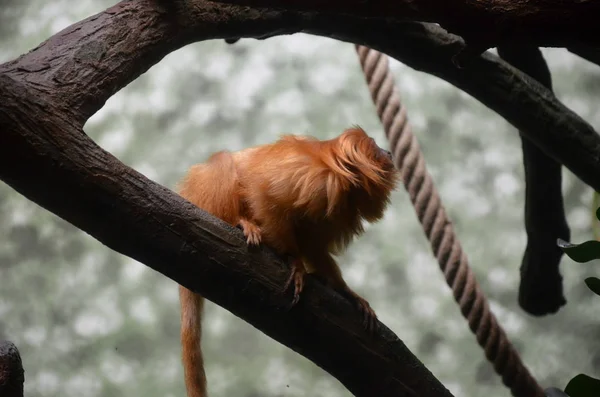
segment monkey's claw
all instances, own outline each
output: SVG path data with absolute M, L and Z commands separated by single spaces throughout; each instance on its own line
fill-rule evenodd
M 373 332 L 377 329 L 378 325 L 378 320 L 376 314 L 367 301 L 349 288 L 347 288 L 344 292 L 355 304 L 363 316 L 363 325 L 368 332 Z
M 378 323 L 377 315 L 376 314 L 367 301 L 360 297 L 357 301 L 357 305 L 359 309 L 363 315 L 363 324 L 368 332 L 373 332 L 377 329 Z
M 304 284 L 305 269 L 303 263 L 299 260 L 294 260 L 292 263 L 292 271 L 284 287 L 284 290 L 287 290 L 292 282 L 294 282 L 294 296 L 290 304 L 290 308 L 294 306 L 299 301 L 301 292 L 302 292 Z
M 261 230 L 259 226 L 245 219 L 240 219 L 239 223 L 243 231 L 244 235 L 247 239 L 247 245 L 259 245 L 261 241 Z

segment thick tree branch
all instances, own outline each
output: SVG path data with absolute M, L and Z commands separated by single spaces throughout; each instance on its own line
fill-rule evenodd
M 360 315 L 348 301 L 313 280 L 308 280 L 300 302 L 291 310 L 287 310 L 292 297 L 291 291 L 281 291 L 290 269 L 265 249 L 250 252 L 240 231 L 209 215 L 171 191 L 153 182 L 125 165 L 95 144 L 70 117 L 66 118 L 52 98 L 43 97 L 27 83 L 5 75 L 0 76 L 0 178 L 25 196 L 83 230 L 116 251 L 138 260 L 192 290 L 198 292 L 314 362 L 338 379 L 356 396 L 452 396 L 391 331 L 382 325 L 376 334 L 366 335 Z
M 561 103 L 551 92 L 538 82 L 490 53 L 485 53 L 474 58 L 470 63 L 468 68 L 458 68 L 453 64 L 452 59 L 456 48 L 461 46 L 462 40 L 458 37 L 447 33 L 436 25 L 410 22 L 397 24 L 380 22 L 377 26 L 372 26 L 369 20 L 362 20 L 345 29 L 353 31 L 354 35 L 363 38 L 359 43 L 386 53 L 413 68 L 439 77 L 468 93 L 503 117 L 546 154 L 569 169 L 583 181 L 597 190 L 600 186 L 600 137 L 591 125 Z M 345 30 L 346 35 L 352 34 Z
M 451 60 L 464 45 L 462 38 L 447 33 L 436 25 L 413 22 L 396 22 L 339 15 L 270 10 L 226 5 L 203 0 L 178 1 L 134 0 L 120 3 L 103 12 L 73 25 L 55 35 L 31 52 L 13 61 L 0 66 L 0 72 L 29 82 L 33 88 L 63 103 L 62 109 L 83 122 L 104 105 L 107 99 L 169 53 L 191 42 L 210 39 L 245 37 L 264 38 L 276 35 L 304 32 L 369 46 L 393 57 L 415 69 L 440 77 L 468 93 L 505 118 L 548 155 L 568 168 L 587 184 L 600 191 L 600 137 L 590 125 L 566 107 L 545 87 L 492 54 L 486 53 L 471 60 L 468 68 L 457 68 Z M 131 29 L 138 24 L 143 24 L 144 29 Z
M 353 16 L 249 8 L 197 0 L 128 0 L 63 30 L 27 54 L 0 66 L 0 178 L 25 196 L 86 231 L 111 248 L 140 261 L 210 299 L 321 366 L 359 396 L 446 396 L 450 395 L 386 327 L 372 337 L 363 334 L 359 317 L 348 303 L 319 284 L 310 280 L 300 305 L 290 311 L 280 310 L 289 303 L 290 295 L 280 290 L 288 270 L 281 262 L 264 252 L 248 252 L 240 233 L 209 216 L 169 190 L 141 176 L 95 145 L 81 130 L 82 125 L 111 96 L 173 50 L 195 41 L 217 38 L 253 37 L 262 38 L 301 31 L 366 45 L 390 54 L 408 65 L 446 79 L 501 114 L 553 158 L 562 163 L 595 188 L 600 191 L 600 139 L 594 130 L 539 84 L 488 53 L 475 58 L 468 69 L 457 69 L 450 60 L 465 43 L 433 25 L 358 18 Z
M 584 43 L 596 46 L 600 45 L 600 26 L 597 22 L 597 17 L 600 13 L 600 2 L 594 1 L 538 0 L 523 1 L 505 0 L 368 0 L 284 0 L 215 0 L 221 2 L 260 7 L 278 7 L 303 11 L 343 14 L 359 17 L 372 17 L 400 21 L 415 21 L 439 23 L 443 27 L 463 37 L 482 51 L 489 48 L 516 40 L 526 39 L 538 46 L 553 47 L 562 47 L 572 44 Z

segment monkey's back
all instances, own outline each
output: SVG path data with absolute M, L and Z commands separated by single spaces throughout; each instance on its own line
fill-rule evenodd
M 200 163 L 192 166 L 178 187 L 179 194 L 200 208 L 235 226 L 239 220 L 241 209 L 239 178 L 232 153 L 225 151 L 214 153 L 205 163 Z
M 348 195 L 350 190 L 342 191 L 342 184 L 331 183 L 336 174 L 321 160 L 319 141 L 303 138 L 287 137 L 277 143 L 246 149 L 233 154 L 240 180 L 240 197 L 261 229 L 264 243 L 282 253 L 296 255 L 311 250 L 337 252 L 348 244 L 352 237 L 363 231 L 358 212 L 351 204 Z M 329 212 L 333 199 L 336 208 Z

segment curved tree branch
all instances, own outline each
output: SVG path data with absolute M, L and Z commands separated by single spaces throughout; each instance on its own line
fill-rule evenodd
M 0 72 L 16 79 L 23 79 L 39 90 L 52 87 L 53 93 L 45 93 L 64 103 L 63 109 L 82 123 L 101 108 L 107 99 L 172 51 L 192 42 L 210 39 L 247 37 L 265 38 L 277 35 L 304 32 L 364 45 L 385 53 L 413 68 L 439 77 L 465 91 L 502 116 L 549 156 L 569 169 L 588 185 L 600 192 L 600 137 L 592 126 L 566 107 L 544 86 L 490 53 L 474 57 L 467 68 L 460 68 L 453 64 L 453 56 L 465 46 L 463 40 L 433 24 L 358 18 L 350 16 L 241 7 L 201 0 L 180 1 L 135 0 L 122 2 L 105 11 L 73 25 L 56 34 L 31 52 L 0 66 Z M 143 22 L 145 29 L 132 31 L 131 25 Z
M 408 21 L 435 22 L 452 32 L 461 35 L 468 43 L 480 48 L 480 51 L 516 40 L 526 39 L 538 46 L 551 47 L 562 47 L 572 44 L 600 45 L 600 26 L 597 22 L 597 17 L 600 13 L 600 3 L 595 1 L 534 0 L 526 1 L 502 0 L 371 0 L 326 0 L 216 0 L 220 2 L 260 7 L 278 7 L 303 11 L 343 14 L 359 17 L 368 17 L 383 18 L 396 21 Z
M 546 154 L 569 169 L 584 182 L 597 190 L 600 186 L 600 137 L 593 127 L 559 101 L 554 94 L 541 84 L 491 53 L 487 52 L 472 59 L 467 68 L 460 68 L 454 65 L 452 60 L 457 48 L 462 45 L 462 39 L 447 33 L 437 25 L 411 22 L 393 24 L 380 21 L 376 26 L 368 20 L 361 20 L 346 28 L 362 39 L 359 43 L 386 53 L 414 69 L 434 75 L 443 79 L 466 92 L 503 117 Z M 344 40 L 341 36 L 334 37 Z
M 26 82 L 0 74 L 0 178 L 27 197 L 88 233 L 115 251 L 136 259 L 221 306 L 258 328 L 268 335 L 313 361 L 342 382 L 356 396 L 399 396 L 452 397 L 449 393 L 392 332 L 381 324 L 377 333 L 368 335 L 364 329 L 360 315 L 348 301 L 314 280 L 308 280 L 301 301 L 288 311 L 293 292 L 281 290 L 289 272 L 288 266 L 265 249 L 250 251 L 241 232 L 201 210 L 180 196 L 131 169 L 95 144 L 52 98 L 42 96 Z
M 599 155 L 600 139 L 592 128 L 561 104 L 548 90 L 490 54 L 476 57 L 467 70 L 455 68 L 450 59 L 465 43 L 433 25 L 358 18 L 352 16 L 241 7 L 200 0 L 129 0 L 64 29 L 27 54 L 0 66 L 0 178 L 25 196 L 77 226 L 116 251 L 136 259 L 224 307 L 324 368 L 358 396 L 451 396 L 395 335 L 383 326 L 375 336 L 364 334 L 359 317 L 345 300 L 314 281 L 309 281 L 301 303 L 291 311 L 281 310 L 290 302 L 290 295 L 280 290 L 288 271 L 282 262 L 265 251 L 249 252 L 240 233 L 202 211 L 169 190 L 145 178 L 97 146 L 84 133 L 81 126 L 112 95 L 172 51 L 194 41 L 218 38 L 252 37 L 261 38 L 303 31 L 369 46 L 385 52 L 415 68 L 444 78 L 500 113 L 552 157 L 568 166 L 576 174 L 600 191 Z

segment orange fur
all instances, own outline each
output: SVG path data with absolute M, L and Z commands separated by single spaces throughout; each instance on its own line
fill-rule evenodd
M 328 284 L 352 300 L 363 313 L 366 327 L 373 328 L 376 317 L 368 302 L 350 289 L 344 281 L 339 267 L 332 256 L 345 248 L 353 238 L 363 232 L 363 221 L 374 222 L 382 217 L 399 176 L 392 162 L 390 153 L 381 149 L 360 127 L 348 129 L 334 139 L 322 141 L 311 137 L 285 136 L 276 142 L 235 152 L 217 152 L 207 162 L 193 166 L 181 183 L 180 194 L 195 205 L 235 226 L 241 226 L 249 244 L 265 244 L 279 253 L 293 257 L 292 272 L 288 284 L 293 282 L 295 291 L 293 304 L 300 298 L 305 272 L 315 273 Z M 206 397 L 206 381 L 200 344 L 203 298 L 180 285 L 181 323 L 181 339 L 187 397 Z

